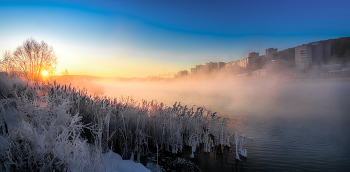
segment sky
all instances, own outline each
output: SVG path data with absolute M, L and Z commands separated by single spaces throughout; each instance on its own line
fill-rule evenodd
M 330 1 L 314 0 L 243 0 L 132 0 L 47 0 L 43 1 L 29 0 L 20 1 L 12 0 L 0 0 L 0 51 L 13 50 L 31 37 L 39 41 L 43 40 L 53 47 L 57 57 L 58 63 L 56 72 L 59 74 L 66 69 L 73 75 L 88 75 L 110 77 L 140 77 L 155 76 L 166 73 L 175 73 L 181 70 L 189 70 L 196 65 L 208 62 L 227 62 L 245 58 L 249 52 L 259 52 L 262 56 L 266 48 L 278 48 L 278 51 L 315 41 L 350 36 L 350 9 L 350 0 L 334 0 Z

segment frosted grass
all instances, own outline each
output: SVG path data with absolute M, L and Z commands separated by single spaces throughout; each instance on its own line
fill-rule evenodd
M 179 103 L 175 103 L 171 108 L 155 101 L 147 102 L 148 101 L 136 102 L 130 97 L 112 98 L 108 97 L 87 95 L 86 90 L 77 90 L 69 86 L 63 86 L 54 84 L 45 86 L 40 84 L 14 81 L 6 77 L 0 84 L 1 98 L 1 122 L 1 141 L 5 146 L 1 146 L 1 168 L 7 171 L 53 171 L 65 171 L 71 169 L 75 171 L 100 171 L 104 164 L 102 155 L 111 149 L 120 154 L 123 159 L 129 159 L 139 163 L 142 156 L 146 156 L 155 151 L 166 151 L 175 154 L 181 153 L 184 148 L 190 146 L 192 151 L 191 158 L 195 158 L 194 153 L 201 148 L 205 152 L 211 152 L 217 148 L 232 147 L 235 159 L 240 160 L 240 156 L 247 157 L 247 151 L 242 147 L 248 138 L 243 135 L 239 136 L 233 129 L 227 126 L 227 118 L 223 118 L 201 107 L 191 107 L 183 106 Z M 8 116 L 16 116 L 14 123 L 9 125 Z M 8 130 L 7 126 L 16 126 L 15 129 Z

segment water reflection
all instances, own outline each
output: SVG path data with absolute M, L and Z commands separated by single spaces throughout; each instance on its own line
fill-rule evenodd
M 201 171 L 332 171 L 350 171 L 350 149 L 348 149 L 350 142 L 348 131 L 350 131 L 350 80 L 345 78 L 340 80 L 294 80 L 282 83 L 277 81 L 262 82 L 250 81 L 238 82 L 222 81 L 208 82 L 158 83 L 113 83 L 105 86 L 105 93 L 111 95 L 122 95 L 127 96 L 132 95 L 136 99 L 156 100 L 170 105 L 177 101 L 190 106 L 203 106 L 216 112 L 220 115 L 229 117 L 228 125 L 233 125 L 238 133 L 244 133 L 250 137 L 254 137 L 254 141 L 245 143 L 245 147 L 248 151 L 248 158 L 241 161 L 236 161 L 231 150 L 223 149 L 224 153 L 220 153 L 221 148 L 210 153 L 196 152 L 195 159 L 190 159 L 189 154 L 183 153 L 182 158 L 195 163 Z

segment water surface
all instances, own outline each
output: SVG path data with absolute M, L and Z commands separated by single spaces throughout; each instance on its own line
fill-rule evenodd
M 105 84 L 105 93 L 109 95 L 119 95 L 128 96 L 133 95 L 134 99 L 156 100 L 170 106 L 176 101 L 188 106 L 203 106 L 210 110 L 215 111 L 221 116 L 226 116 L 230 118 L 229 123 L 240 134 L 244 133 L 248 136 L 254 138 L 253 142 L 248 141 L 245 146 L 248 151 L 248 157 L 241 162 L 235 160 L 232 153 L 222 156 L 217 156 L 213 153 L 209 154 L 197 153 L 192 161 L 203 171 L 350 171 L 350 100 L 350 79 L 330 79 L 326 80 L 302 80 L 276 81 L 272 80 L 264 81 L 251 80 L 243 81 L 190 81 L 166 83 L 162 82 L 145 83 L 139 82 L 132 83 L 126 82 Z M 184 152 L 183 157 L 189 161 L 188 155 Z

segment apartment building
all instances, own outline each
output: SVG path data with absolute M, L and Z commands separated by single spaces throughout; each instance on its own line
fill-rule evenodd
M 310 45 L 303 45 L 301 46 L 295 47 L 295 64 L 298 69 L 304 69 L 310 67 L 312 63 L 312 46 Z

